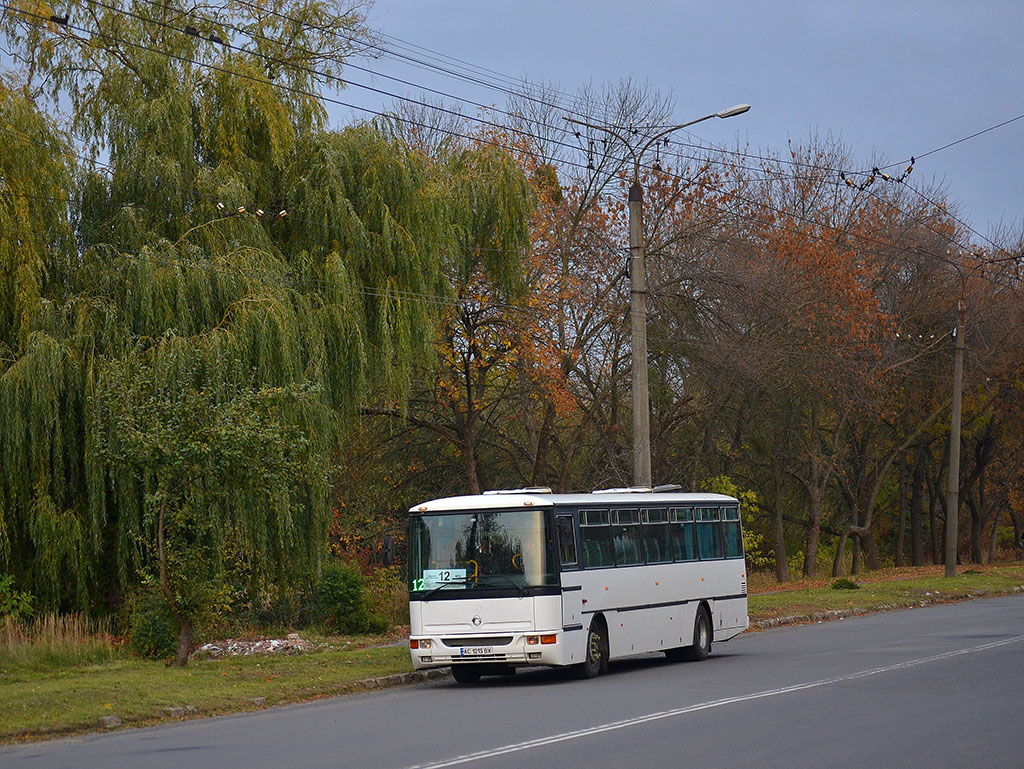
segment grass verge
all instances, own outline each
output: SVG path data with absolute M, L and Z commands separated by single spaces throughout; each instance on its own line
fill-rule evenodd
M 748 597 L 748 609 L 752 627 L 769 627 L 780 624 L 827 619 L 852 613 L 861 613 L 919 606 L 1024 591 L 1024 563 L 983 566 L 963 566 L 954 578 L 943 577 L 943 566 L 894 569 L 886 569 L 853 577 L 858 589 L 831 589 L 832 579 L 781 584 L 760 580 L 751 585 L 754 592 Z
M 0 659 L 0 741 L 7 742 L 50 735 L 73 733 L 99 728 L 103 716 L 115 716 L 125 724 L 144 725 L 182 716 L 175 708 L 186 709 L 186 715 L 215 715 L 303 701 L 353 691 L 361 680 L 412 671 L 408 650 L 404 645 L 286 654 L 193 660 L 183 669 L 121 655 L 117 660 L 74 668 L 55 669 L 46 672 L 5 669 L 5 659 Z
M 187 709 L 184 718 L 232 713 L 346 693 L 363 687 L 360 681 L 412 671 L 406 646 L 374 646 L 383 639 L 330 639 L 335 647 L 348 643 L 347 648 L 324 648 L 308 653 L 192 660 L 185 669 L 169 668 L 162 663 L 135 659 L 122 650 L 81 655 L 27 653 L 16 643 L 0 649 L 0 743 L 97 730 L 103 716 L 117 716 L 124 724 L 145 725 L 183 717 L 175 708 Z M 878 571 L 856 577 L 859 590 L 832 590 L 831 579 L 774 585 L 763 576 L 751 575 L 750 615 L 752 627 L 816 620 L 837 616 L 1024 591 L 1024 563 L 979 567 L 962 567 L 957 578 L 944 579 L 940 567 Z M 87 638 L 82 643 L 96 644 L 97 638 Z

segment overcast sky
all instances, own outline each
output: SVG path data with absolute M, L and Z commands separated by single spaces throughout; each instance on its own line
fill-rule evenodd
M 841 138 L 867 168 L 873 156 L 901 162 L 1024 113 L 1024 0 L 823 0 L 808 2 L 704 0 L 610 2 L 606 0 L 378 0 L 369 17 L 370 26 L 397 38 L 507 75 L 556 84 L 569 93 L 590 80 L 596 85 L 632 76 L 673 97 L 680 122 L 744 102 L 753 105 L 749 113 L 726 121 L 710 121 L 694 129 L 699 137 L 711 143 L 748 144 L 752 150 L 783 150 L 787 140 L 804 141 L 812 134 Z M 1024 123 L 1023 119 L 919 160 L 908 182 L 943 182 L 961 217 L 986 236 L 994 225 L 1019 223 L 1024 213 Z M 384 58 L 359 64 L 482 103 L 503 103 L 504 95 Z M 352 87 L 341 98 L 364 106 L 382 108 L 394 100 Z M 413 95 L 415 89 L 352 71 L 350 77 L 392 91 Z

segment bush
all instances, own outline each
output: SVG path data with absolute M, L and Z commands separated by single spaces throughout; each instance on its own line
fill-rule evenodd
M 9 617 L 16 622 L 22 622 L 31 618 L 34 613 L 33 603 L 34 597 L 29 593 L 15 590 L 13 575 L 0 575 L 0 618 Z
M 177 649 L 177 623 L 165 598 L 156 594 L 149 594 L 136 599 L 131 606 L 128 648 L 136 655 L 151 659 L 159 659 L 173 656 Z
M 1019 545 L 1020 543 L 1015 536 L 1016 533 L 1013 527 L 999 527 L 997 531 L 997 548 L 1004 550 L 1011 550 Z
M 309 627 L 317 618 L 316 596 L 308 583 L 304 586 L 291 586 L 271 585 L 254 592 L 254 597 L 239 605 L 236 611 L 236 623 L 243 625 L 253 625 L 272 633 L 279 630 Z
M 409 600 L 408 585 L 401 566 L 375 568 L 367 578 L 364 593 L 364 599 L 372 616 L 386 629 L 399 625 L 409 625 Z
M 859 584 L 847 578 L 841 578 L 834 581 L 831 587 L 834 590 L 845 590 L 860 589 Z
M 382 632 L 386 627 L 382 621 L 372 615 L 367 604 L 365 592 L 365 581 L 358 567 L 353 564 L 340 562 L 328 565 L 323 570 L 322 575 L 315 588 L 316 613 L 319 621 L 329 631 L 344 633 L 359 633 Z

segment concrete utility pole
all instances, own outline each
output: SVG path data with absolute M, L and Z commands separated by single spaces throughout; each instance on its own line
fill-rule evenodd
M 955 334 L 954 372 L 952 398 L 952 407 L 946 512 L 945 577 L 956 577 L 958 533 L 960 456 L 963 367 L 965 344 L 965 297 L 962 295 L 958 303 L 958 319 Z
M 621 142 L 631 154 L 634 166 L 632 182 L 628 192 L 631 295 L 631 335 L 634 486 L 651 487 L 650 413 L 646 323 L 646 280 L 645 249 L 643 239 L 643 189 L 640 183 L 640 165 L 642 156 L 656 142 L 678 130 L 715 117 L 726 118 L 745 113 L 750 109 L 750 105 L 740 104 L 725 110 L 667 128 L 652 136 L 637 150 L 620 131 L 608 126 L 601 126 L 566 117 L 565 121 L 610 134 Z

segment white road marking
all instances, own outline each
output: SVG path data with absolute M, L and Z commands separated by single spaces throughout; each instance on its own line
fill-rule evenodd
M 576 739 L 723 706 L 856 680 L 968 654 L 987 650 L 1024 641 L 1024 634 L 1007 639 L 957 650 L 837 677 L 706 702 L 670 710 L 661 711 L 575 731 L 567 732 L 463 755 L 426 764 L 413 765 L 407 769 L 442 769 Z

